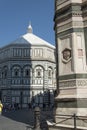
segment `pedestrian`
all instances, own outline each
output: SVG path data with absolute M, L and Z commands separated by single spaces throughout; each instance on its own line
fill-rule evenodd
M 1 99 L 0 101 L 0 116 L 2 114 L 3 104 L 1 103 Z

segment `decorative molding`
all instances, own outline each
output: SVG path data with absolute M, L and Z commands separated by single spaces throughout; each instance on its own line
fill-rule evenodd
M 87 79 L 83 80 L 85 79 L 81 80 L 77 80 L 76 83 L 77 86 L 87 86 Z
M 76 85 L 76 80 L 74 80 L 68 81 L 70 80 L 66 81 L 59 82 L 59 88 L 62 88 L 60 87 L 64 88 L 69 87 L 67 88 L 71 87 L 75 87 Z
M 83 79 L 77 80 L 73 79 L 75 80 L 72 80 L 60 81 L 59 84 L 60 89 L 61 87 L 64 88 L 68 87 L 68 88 L 72 87 L 76 87 L 79 86 L 77 87 L 81 86 L 85 86 L 86 88 L 87 84 L 87 79 Z

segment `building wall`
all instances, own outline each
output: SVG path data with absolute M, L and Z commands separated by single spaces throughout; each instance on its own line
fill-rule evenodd
M 56 88 L 56 83 L 55 74 L 56 70 L 55 61 L 55 50 L 49 47 L 45 46 L 41 47 L 42 46 L 30 46 L 25 44 L 23 45 L 11 44 L 13 45 L 4 46 L 6 47 L 1 48 L 0 53 L 0 87 L 2 102 L 5 103 L 9 103 L 11 104 L 15 102 L 20 104 L 20 106 L 24 107 L 28 106 L 28 103 L 35 102 L 35 104 L 43 104 L 44 102 L 48 104 L 49 102 L 53 103 L 54 102 L 52 98 L 53 98 L 54 92 Z M 47 98 L 43 98 L 45 94 L 45 96 L 46 97 L 47 95 Z M 50 99 L 48 99 L 48 94 L 50 97 Z M 48 92 L 48 91 L 50 91 L 50 96 Z
M 49 128 L 49 130 L 54 129 L 60 130 L 61 129 L 65 130 L 69 128 L 72 129 L 73 127 L 73 123 L 72 121 L 68 121 L 65 117 L 65 115 L 72 115 L 72 117 L 75 113 L 78 117 L 81 116 L 83 116 L 83 120 L 87 114 L 87 107 L 86 102 L 87 94 L 87 86 L 86 82 L 87 78 L 87 69 L 86 56 L 85 49 L 86 51 L 85 44 L 87 47 L 86 42 L 86 35 L 87 17 L 86 19 L 87 13 L 87 0 L 81 1 L 83 0 L 55 0 L 55 13 L 54 20 L 55 24 L 54 26 L 56 42 L 57 66 L 57 88 L 58 94 L 55 99 L 56 105 L 55 116 L 55 127 L 53 123 L 53 126 Z M 87 129 L 87 123 L 85 123 L 81 120 L 78 121 L 76 120 L 78 128 Z M 49 127 L 51 124 L 52 123 L 49 123 Z M 56 118 L 57 115 L 58 118 Z M 61 117 L 62 115 L 62 119 Z M 61 124 L 61 128 L 60 126 Z

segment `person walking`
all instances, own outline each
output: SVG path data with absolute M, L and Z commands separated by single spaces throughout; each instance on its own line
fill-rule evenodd
M 0 116 L 2 113 L 3 105 L 0 100 Z

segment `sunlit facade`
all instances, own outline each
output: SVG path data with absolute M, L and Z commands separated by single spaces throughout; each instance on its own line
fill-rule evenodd
M 56 74 L 55 75 L 56 70 L 55 59 L 55 47 L 49 43 L 40 38 L 33 34 L 32 28 L 30 24 L 27 31 L 27 33 L 20 37 L 16 40 L 9 44 L 1 48 L 0 49 L 0 97 L 3 103 L 10 103 L 10 104 L 14 103 L 14 102 L 19 104 L 22 107 L 27 107 L 29 103 L 33 103 L 32 102 L 38 105 L 41 105 L 45 103 L 47 104 L 49 103 L 53 103 L 54 92 L 56 88 L 56 82 L 55 78 Z

